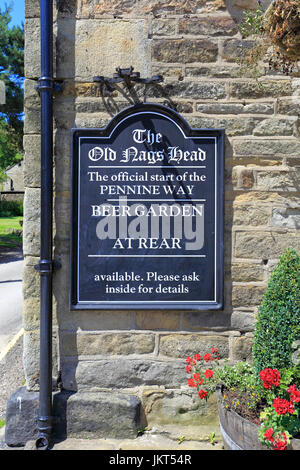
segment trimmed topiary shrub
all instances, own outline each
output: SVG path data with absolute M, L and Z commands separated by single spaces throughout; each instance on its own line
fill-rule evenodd
M 255 369 L 258 373 L 265 368 L 279 369 L 292 367 L 292 355 L 293 351 L 292 344 L 295 340 L 300 339 L 300 258 L 296 251 L 292 249 L 287 249 L 281 257 L 278 263 L 271 274 L 263 299 L 258 311 L 257 322 L 255 328 L 253 347 L 253 361 Z

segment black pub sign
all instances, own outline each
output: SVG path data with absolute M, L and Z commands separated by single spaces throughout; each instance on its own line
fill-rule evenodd
M 113 118 L 105 129 L 72 129 L 72 245 L 71 278 L 71 309 L 185 309 L 198 310 L 221 309 L 223 305 L 223 210 L 224 188 L 224 129 L 192 129 L 178 113 L 162 105 L 150 104 L 139 104 L 126 109 Z

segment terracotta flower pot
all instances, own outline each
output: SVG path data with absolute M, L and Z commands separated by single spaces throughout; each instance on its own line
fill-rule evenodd
M 222 401 L 222 391 L 221 387 L 217 387 L 216 392 L 218 404 L 218 409 L 220 428 L 223 438 L 225 450 L 268 450 L 267 447 L 261 444 L 258 438 L 258 426 L 242 417 L 232 410 L 224 408 Z M 292 439 L 288 450 L 300 450 L 300 439 Z

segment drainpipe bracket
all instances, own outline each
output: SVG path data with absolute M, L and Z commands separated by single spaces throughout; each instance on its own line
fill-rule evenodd
M 38 84 L 34 87 L 36 91 L 40 94 L 41 91 L 46 91 L 57 92 L 62 91 L 63 88 L 61 83 L 60 83 L 56 81 L 52 78 L 47 76 L 43 76 L 38 79 Z
M 44 274 L 50 274 L 60 269 L 61 267 L 61 263 L 55 260 L 48 260 L 42 259 L 44 260 L 40 260 L 39 263 L 34 266 L 34 269 L 40 273 L 41 275 Z

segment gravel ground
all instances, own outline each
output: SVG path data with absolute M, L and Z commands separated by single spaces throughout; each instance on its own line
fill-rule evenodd
M 11 395 L 20 387 L 24 386 L 25 380 L 22 358 L 23 352 L 23 335 L 0 362 L 0 420 L 5 420 L 7 402 Z M 0 247 L 0 263 L 6 263 L 13 260 L 19 260 L 23 258 L 22 250 L 18 249 L 16 250 Z M 4 449 L 3 440 L 4 436 L 0 428 L 0 449 Z
M 22 356 L 23 352 L 23 338 L 22 336 L 14 346 L 2 360 L 0 363 L 0 381 L 1 385 L 0 390 L 0 420 L 5 419 L 6 408 L 6 404 L 11 395 L 19 388 L 23 386 L 25 382 L 25 378 L 23 368 Z
M 0 384 L 1 382 L 0 390 L 0 420 L 5 420 L 7 402 L 11 395 L 20 387 L 24 386 L 25 380 L 22 358 L 23 348 L 23 337 L 21 337 L 11 350 L 7 354 L 0 363 Z M 2 433 L 0 428 L 0 450 L 6 449 L 7 447 L 4 442 L 4 433 Z

